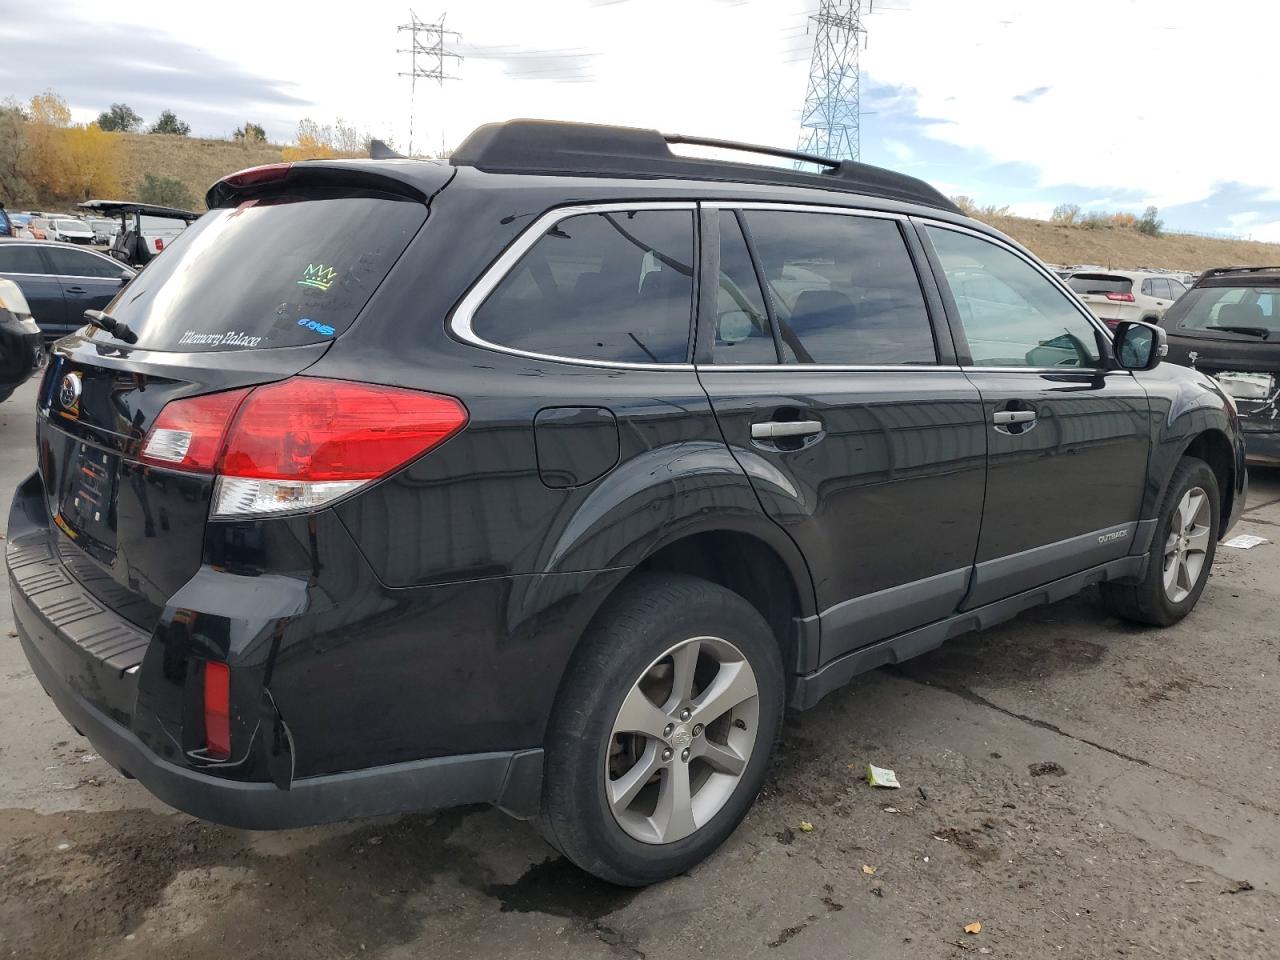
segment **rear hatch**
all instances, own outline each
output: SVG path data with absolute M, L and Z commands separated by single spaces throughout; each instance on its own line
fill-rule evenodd
M 1126 276 L 1103 273 L 1078 273 L 1069 277 L 1066 282 L 1096 317 L 1113 326 L 1119 321 L 1140 319 L 1140 311 L 1133 292 L 1133 281 Z
M 427 219 L 427 193 L 407 183 L 384 182 L 368 171 L 321 168 L 301 172 L 282 167 L 271 174 L 218 185 L 210 195 L 217 207 L 193 224 L 114 299 L 105 312 L 137 337 L 134 344 L 90 326 L 58 343 L 38 399 L 38 455 L 53 548 L 76 579 L 107 606 L 145 630 L 153 629 L 168 598 L 197 571 L 202 561 L 204 532 L 215 481 L 205 473 L 168 467 L 141 451 L 166 404 L 288 378 L 310 366 L 348 329 Z

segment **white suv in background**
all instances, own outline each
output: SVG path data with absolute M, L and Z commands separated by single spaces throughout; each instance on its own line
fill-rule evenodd
M 1067 285 L 1074 291 L 1094 315 L 1111 327 L 1122 321 L 1141 321 L 1154 324 L 1160 320 L 1173 302 L 1185 293 L 1187 288 L 1179 281 L 1167 275 L 1132 271 L 1095 271 L 1072 273 L 1066 280 Z

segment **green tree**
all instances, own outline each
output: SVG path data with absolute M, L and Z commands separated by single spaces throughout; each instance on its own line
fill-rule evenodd
M 1158 215 L 1158 208 L 1153 205 L 1147 207 L 1142 216 L 1137 221 L 1136 227 L 1139 232 L 1151 236 L 1161 236 L 1163 231 L 1163 222 Z
M 250 122 L 246 122 L 243 127 L 236 129 L 233 134 L 233 139 L 247 143 L 266 143 L 266 134 L 264 128 L 257 124 Z
M 175 178 L 146 174 L 138 190 L 138 197 L 141 202 L 190 210 L 194 205 L 194 200 L 186 185 L 181 181 Z
M 164 110 L 157 121 L 151 127 L 148 132 L 152 134 L 169 134 L 187 136 L 190 132 L 190 126 L 186 123 L 179 120 L 172 110 Z
M 140 127 L 143 121 L 141 116 L 126 104 L 120 103 L 113 103 L 108 111 L 101 112 L 96 123 L 101 130 L 109 132 L 134 132 Z
M 11 202 L 19 198 L 27 198 L 31 187 L 23 175 L 26 146 L 26 116 L 22 106 L 11 97 L 0 103 L 0 197 Z

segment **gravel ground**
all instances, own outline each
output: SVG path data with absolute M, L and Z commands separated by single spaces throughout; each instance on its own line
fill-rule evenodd
M 789 716 L 768 787 L 746 821 L 720 852 L 689 875 L 645 891 L 618 890 L 590 880 L 556 857 L 531 828 L 485 808 L 269 834 L 223 829 L 171 812 L 97 758 L 44 697 L 13 638 L 7 594 L 0 603 L 0 956 L 57 958 L 481 958 L 855 957 L 860 958 L 1156 956 L 1210 958 L 1280 957 L 1280 748 L 1274 708 L 1280 697 L 1280 547 L 1270 542 L 1249 551 L 1223 549 L 1198 609 L 1180 626 L 1164 631 L 1135 628 L 1104 615 L 1094 594 L 1029 612 L 1008 625 L 958 640 L 903 667 L 869 674 L 805 714 Z M 32 464 L 31 385 L 0 407 L 0 501 Z M 1280 472 L 1254 471 L 1249 511 L 1237 530 L 1280 539 Z M 867 761 L 896 769 L 903 789 L 872 790 L 861 778 Z

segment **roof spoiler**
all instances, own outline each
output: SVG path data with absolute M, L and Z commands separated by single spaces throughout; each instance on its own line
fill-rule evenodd
M 656 130 L 601 125 L 524 119 L 480 126 L 450 156 L 451 165 L 470 166 L 488 172 L 660 178 L 694 178 L 817 187 L 916 203 L 956 213 L 961 212 L 945 195 L 921 180 L 875 166 L 848 160 L 837 160 L 791 150 L 688 135 L 664 134 Z M 672 144 L 701 146 L 811 164 L 825 168 L 821 173 L 761 165 L 757 163 L 717 160 L 679 155 L 669 150 Z

